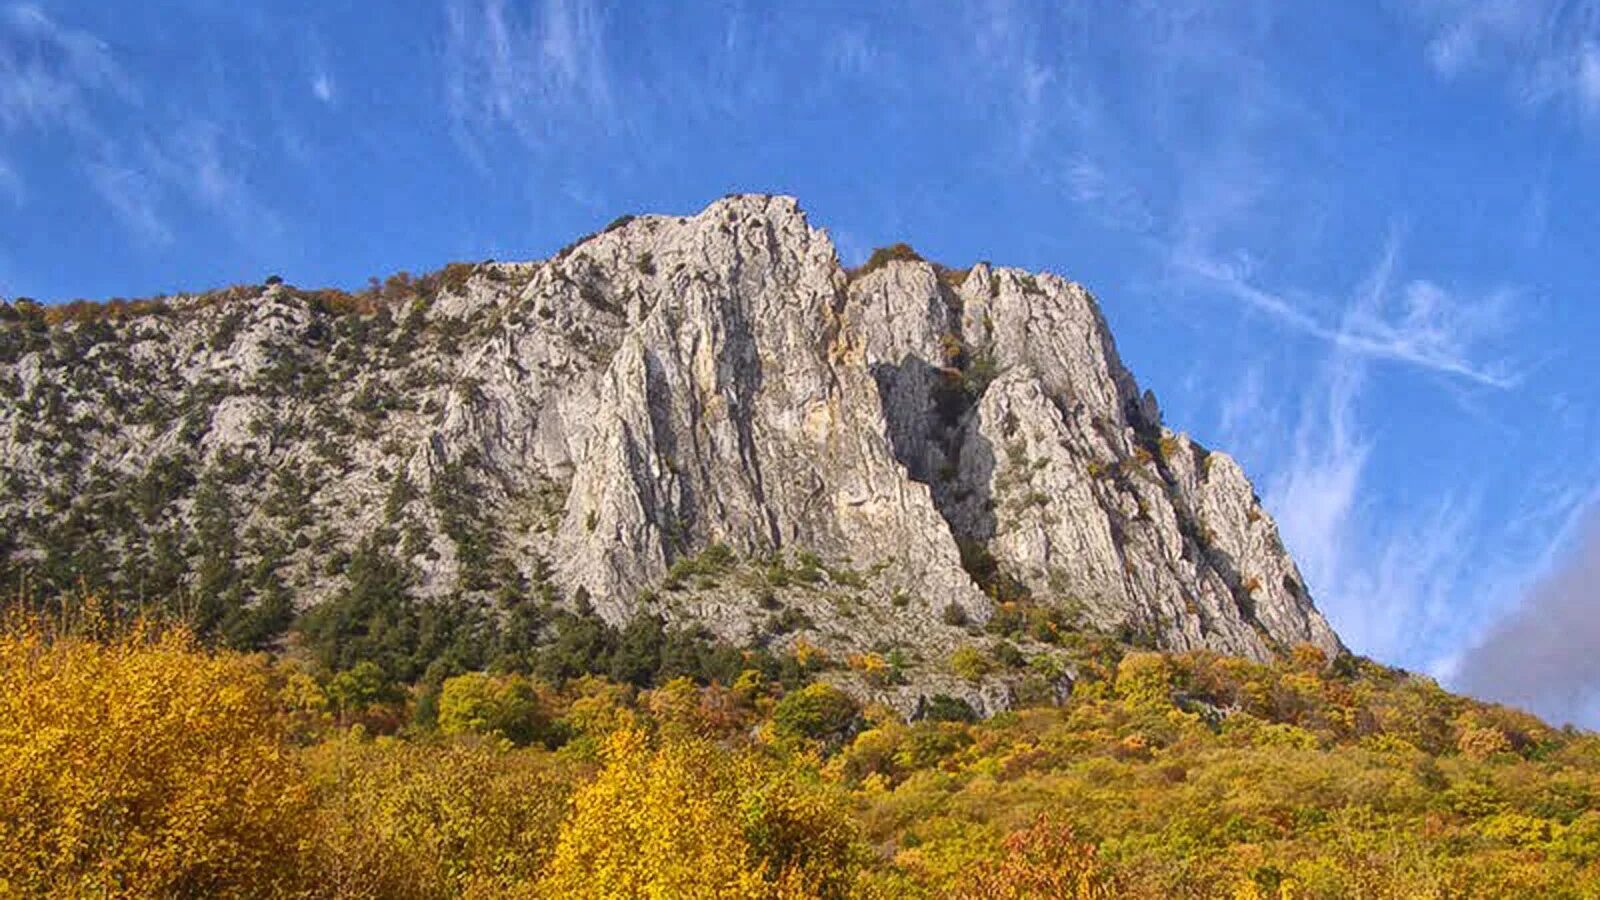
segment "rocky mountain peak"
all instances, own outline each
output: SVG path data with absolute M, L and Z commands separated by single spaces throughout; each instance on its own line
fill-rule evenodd
M 267 571 L 305 607 L 341 590 L 352 554 L 385 548 L 417 598 L 480 598 L 540 588 L 620 622 L 642 610 L 703 625 L 732 641 L 805 639 L 845 651 L 887 646 L 948 648 L 994 616 L 1047 608 L 1050 622 L 1175 649 L 1206 648 L 1263 659 L 1299 642 L 1340 649 L 1237 463 L 1170 430 L 1122 362 L 1094 297 L 1062 277 L 983 265 L 953 271 L 893 247 L 851 272 L 792 197 L 724 197 L 693 217 L 631 216 L 541 262 L 458 264 L 423 278 L 397 277 L 360 295 L 271 284 L 130 306 L 8 307 L 0 332 L 1 527 L 8 575 L 47 585 L 84 577 L 125 593 L 198 589 L 208 560 L 232 573 L 239 605 L 260 603 L 244 572 Z M 92 560 L 60 547 L 64 530 L 101 548 Z M 771 628 L 778 609 L 793 610 L 781 634 Z

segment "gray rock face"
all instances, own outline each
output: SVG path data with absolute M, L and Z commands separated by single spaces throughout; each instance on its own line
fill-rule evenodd
M 717 201 L 695 217 L 633 217 L 541 263 L 466 265 L 355 297 L 272 286 L 173 299 L 165 312 L 43 324 L 38 309 L 0 330 L 0 527 L 9 575 L 46 583 L 89 573 L 129 594 L 152 582 L 192 588 L 196 575 L 155 579 L 163 564 L 185 573 L 207 552 L 196 537 L 219 501 L 237 538 L 231 564 L 241 572 L 269 568 L 308 606 L 345 578 L 339 560 L 363 542 L 382 542 L 419 574 L 411 591 L 422 597 L 487 595 L 488 577 L 551 581 L 568 597 L 582 591 L 614 622 L 646 607 L 745 640 L 767 614 L 738 578 L 682 587 L 673 564 L 724 544 L 749 568 L 813 553 L 820 572 L 808 588 L 781 590 L 783 601 L 805 611 L 812 640 L 847 651 L 889 643 L 948 648 L 991 614 L 996 597 L 1061 607 L 1089 627 L 1180 649 L 1207 648 L 1261 659 L 1301 641 L 1340 650 L 1237 464 L 1168 430 L 1120 360 L 1093 297 L 1059 277 L 980 265 L 963 274 L 904 258 L 849 274 L 790 197 L 740 196 Z M 61 559 L 58 541 L 74 537 L 103 547 L 98 560 Z
M 1070 605 L 1089 626 L 1151 637 L 1164 648 L 1217 650 L 1262 659 L 1288 644 L 1306 642 L 1337 653 L 1339 640 L 1311 603 L 1301 578 L 1238 464 L 1162 427 L 1153 396 L 1142 395 L 1121 361 L 1095 301 L 1082 287 L 1055 277 L 976 266 L 952 288 L 925 262 L 894 262 L 853 284 L 850 299 L 867 345 L 868 364 L 879 376 L 891 437 L 909 477 L 929 484 L 954 537 L 970 546 L 985 548 L 1000 569 L 1034 596 Z
M 613 272 L 648 253 L 657 274 L 610 289 L 638 304 L 635 322 L 616 350 L 571 445 L 572 484 L 559 534 L 557 570 L 565 584 L 585 587 L 612 614 L 621 615 L 638 591 L 661 579 L 672 559 L 713 543 L 725 543 L 744 556 L 765 555 L 784 548 L 805 548 L 825 558 L 880 563 L 894 584 L 982 610 L 984 601 L 960 568 L 957 550 L 925 487 L 908 480 L 890 450 L 876 388 L 839 320 L 846 287 L 830 243 L 807 225 L 791 200 L 744 200 L 721 203 L 687 224 L 640 219 L 577 250 L 572 257 Z

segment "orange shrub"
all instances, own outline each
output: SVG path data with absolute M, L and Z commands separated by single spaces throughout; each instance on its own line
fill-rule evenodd
M 1121 895 L 1115 880 L 1100 863 L 1094 845 L 1077 841 L 1069 827 L 1042 817 L 1026 829 L 1013 833 L 1004 840 L 1002 858 L 987 864 L 974 866 L 958 884 L 952 895 L 959 900 L 1019 900 L 1041 898 L 1053 900 L 1108 900 Z

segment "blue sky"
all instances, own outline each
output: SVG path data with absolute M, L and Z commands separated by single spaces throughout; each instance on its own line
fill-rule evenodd
M 691 212 L 728 191 L 791 192 L 834 237 L 847 263 L 897 239 L 952 265 L 981 259 L 1063 273 L 1097 292 L 1129 366 L 1160 398 L 1170 424 L 1241 458 L 1277 518 L 1322 607 L 1354 650 L 1566 717 L 1600 725 L 1600 610 L 1573 568 L 1600 557 L 1600 539 L 1583 538 L 1600 494 L 1600 266 L 1592 245 L 1600 206 L 1600 7 L 1592 1 L 1428 0 L 1322 5 L 1311 15 L 1274 3 L 609 3 L 586 0 L 397 0 L 393 2 L 0 2 L 0 295 L 56 300 L 147 295 L 283 276 L 295 284 L 354 287 L 397 270 L 424 271 L 452 260 L 539 258 L 624 212 Z M 1523 657 L 1562 661 L 1515 684 L 1489 672 L 1520 671 Z

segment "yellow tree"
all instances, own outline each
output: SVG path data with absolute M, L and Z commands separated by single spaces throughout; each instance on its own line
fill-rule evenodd
M 605 750 L 606 766 L 595 781 L 577 793 L 573 813 L 560 834 L 543 892 L 550 897 L 632 898 L 739 898 L 841 896 L 846 892 L 857 861 L 854 830 L 844 812 L 826 796 L 749 755 L 729 753 L 698 739 L 673 740 L 654 750 L 643 732 L 627 729 L 611 736 Z
M 0 628 L 0 894 L 83 896 L 256 896 L 288 893 L 305 858 L 309 805 L 303 779 L 281 739 L 281 722 L 266 666 L 259 658 L 203 651 L 184 631 L 137 629 L 105 643 L 72 635 L 47 637 L 36 620 L 20 620 Z
M 409 742 L 386 737 L 367 741 L 343 734 L 308 751 L 308 768 L 319 808 L 316 830 L 323 862 L 315 896 L 335 900 L 425 900 L 436 898 L 513 896 L 531 886 L 550 856 L 575 776 L 559 767 L 560 758 L 540 750 L 511 748 L 499 740 L 468 739 L 442 742 Z

